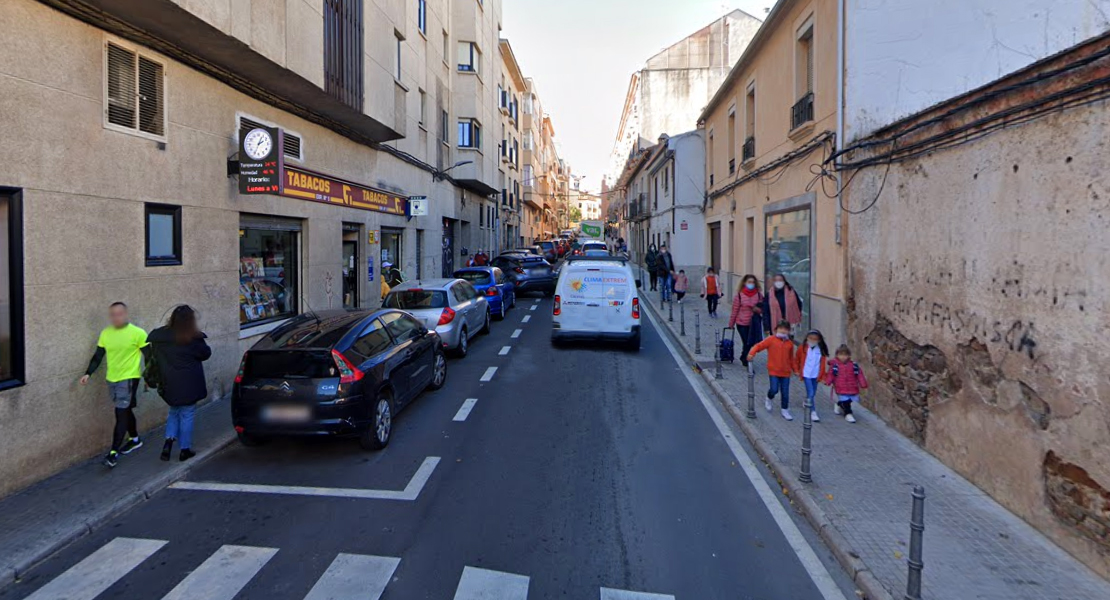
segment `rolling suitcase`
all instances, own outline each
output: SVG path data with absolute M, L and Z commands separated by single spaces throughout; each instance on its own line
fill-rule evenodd
M 719 357 L 721 362 L 727 362 L 732 363 L 735 359 L 735 329 L 730 327 L 725 329 L 725 333 L 721 336 L 719 351 Z

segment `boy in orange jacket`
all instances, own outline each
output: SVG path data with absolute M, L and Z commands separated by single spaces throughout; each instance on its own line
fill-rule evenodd
M 790 338 L 791 324 L 786 321 L 780 321 L 775 328 L 775 335 L 767 338 L 752 348 L 748 357 L 749 361 L 753 360 L 756 354 L 764 350 L 768 352 L 768 362 L 767 367 L 770 383 L 765 402 L 765 406 L 768 412 L 773 410 L 772 400 L 781 390 L 781 414 L 784 419 L 792 421 L 793 417 L 789 410 L 789 397 L 790 379 L 794 369 L 794 344 Z

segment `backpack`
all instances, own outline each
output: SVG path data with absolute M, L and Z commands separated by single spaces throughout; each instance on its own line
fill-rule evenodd
M 147 389 L 153 389 L 161 395 L 164 386 L 164 382 L 155 352 L 152 345 L 149 355 L 146 359 L 142 373 L 142 377 Z

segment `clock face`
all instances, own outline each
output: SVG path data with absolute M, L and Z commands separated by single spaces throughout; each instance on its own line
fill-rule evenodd
M 249 157 L 255 160 L 260 160 L 269 155 L 273 147 L 273 140 L 271 135 L 267 130 L 257 128 L 249 131 L 244 140 L 244 150 Z

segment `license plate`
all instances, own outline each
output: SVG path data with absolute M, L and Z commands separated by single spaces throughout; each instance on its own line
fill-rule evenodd
M 301 406 L 293 405 L 291 406 L 272 406 L 264 407 L 262 414 L 262 419 L 269 422 L 282 423 L 296 423 L 305 422 L 310 419 L 310 408 L 306 406 Z

